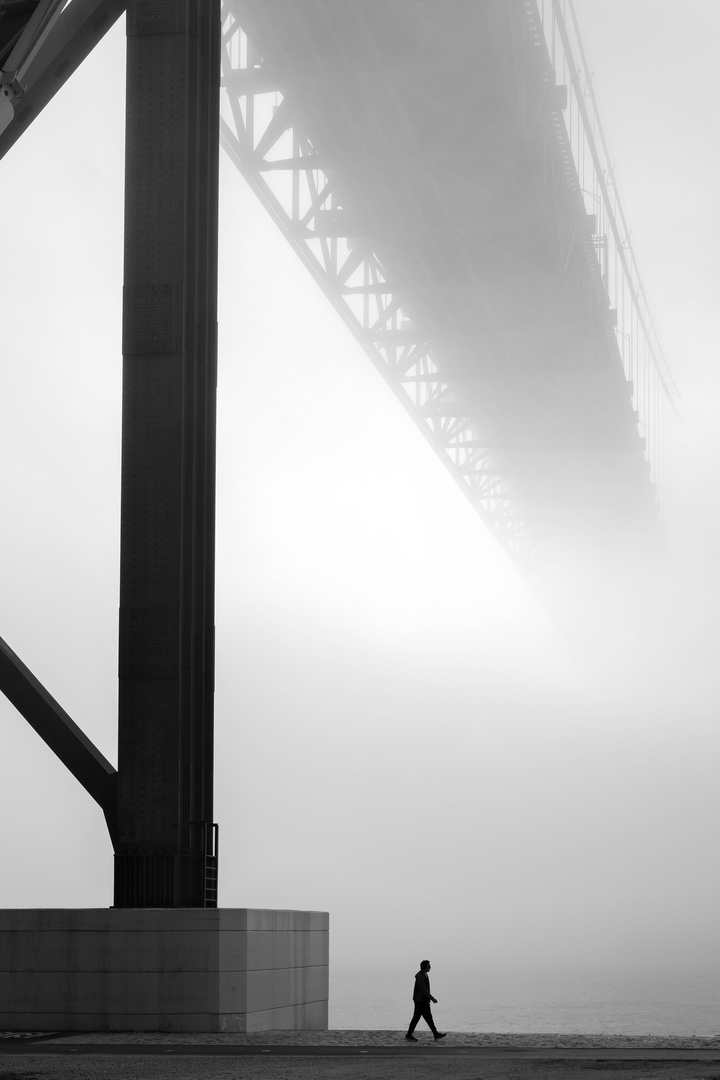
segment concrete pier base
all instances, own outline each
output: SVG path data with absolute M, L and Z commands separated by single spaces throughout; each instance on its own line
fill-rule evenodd
M 327 1030 L 329 915 L 323 912 L 253 909 L 45 909 L 0 911 L 0 1028 L 9 1030 L 220 1032 L 248 1032 L 274 1029 Z

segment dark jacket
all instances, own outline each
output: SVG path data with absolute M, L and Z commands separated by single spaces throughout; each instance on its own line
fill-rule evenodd
M 428 974 L 420 969 L 415 977 L 415 983 L 413 993 L 413 1001 L 422 1004 L 428 1004 L 431 1000 L 429 978 Z

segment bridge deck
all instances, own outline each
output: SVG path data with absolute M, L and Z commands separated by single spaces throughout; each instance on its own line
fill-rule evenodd
M 444 380 L 447 411 L 471 417 L 488 469 L 502 476 L 503 486 L 535 533 L 555 524 L 654 515 L 652 488 L 597 259 L 593 220 L 585 211 L 563 124 L 563 88 L 556 86 L 544 40 L 532 18 L 534 4 L 523 0 L 445 0 L 442 5 L 414 0 L 272 0 L 230 0 L 229 4 L 262 57 L 262 70 L 245 72 L 246 80 L 280 89 L 293 121 L 309 133 L 323 173 L 334 178 L 335 204 L 313 223 L 317 234 L 350 238 L 349 244 L 371 246 L 382 266 L 404 322 L 388 332 L 400 343 L 405 326 L 429 341 Z

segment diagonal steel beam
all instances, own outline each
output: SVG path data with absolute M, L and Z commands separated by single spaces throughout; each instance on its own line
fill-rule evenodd
M 43 740 L 101 807 L 105 815 L 111 837 L 115 835 L 117 788 L 117 772 L 94 745 L 7 644 L 0 637 L 0 690 L 30 724 Z
M 14 119 L 0 136 L 0 159 L 7 152 L 64 84 L 125 10 L 125 0 L 73 0 L 61 15 L 24 75 L 25 91 L 16 103 Z

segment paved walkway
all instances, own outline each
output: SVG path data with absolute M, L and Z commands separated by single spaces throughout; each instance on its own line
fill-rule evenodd
M 29 1037 L 0 1032 L 0 1080 L 239 1080 L 377 1080 L 495 1080 L 617 1080 L 618 1069 L 627 1080 L 719 1080 L 720 1038 L 665 1038 L 583 1035 L 452 1033 L 438 1043 L 422 1032 L 417 1043 L 406 1043 L 403 1031 L 348 1031 L 318 1032 L 270 1031 L 246 1034 L 164 1033 L 90 1033 L 86 1034 L 34 1033 Z
M 253 1049 L 272 1047 L 286 1051 L 292 1048 L 327 1050 L 346 1048 L 390 1049 L 395 1048 L 412 1049 L 413 1045 L 404 1040 L 404 1031 L 390 1030 L 369 1030 L 289 1031 L 282 1030 L 247 1033 L 95 1032 L 73 1034 L 32 1032 L 28 1033 L 0 1032 L 0 1049 L 15 1045 L 76 1046 L 104 1047 L 111 1051 L 125 1045 L 147 1048 L 172 1045 L 179 1047 L 197 1046 Z M 521 1034 L 449 1032 L 446 1039 L 436 1044 L 429 1032 L 417 1031 L 418 1046 L 438 1048 L 465 1048 L 517 1050 L 577 1050 L 604 1049 L 638 1051 L 653 1050 L 698 1050 L 707 1051 L 720 1058 L 720 1035 L 711 1037 L 689 1036 L 638 1036 L 579 1034 Z

